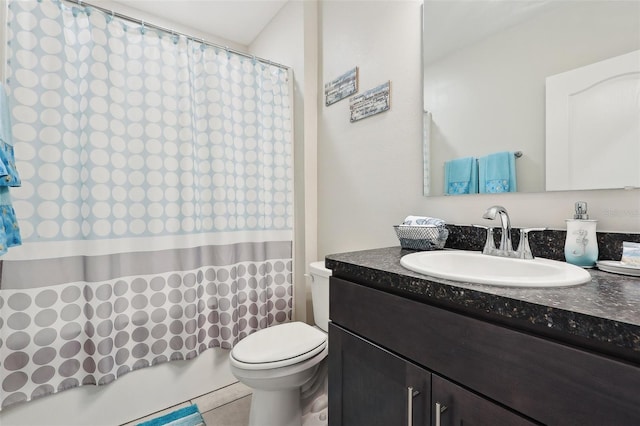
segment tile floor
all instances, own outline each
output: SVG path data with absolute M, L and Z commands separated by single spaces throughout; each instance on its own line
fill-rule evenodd
M 197 404 L 206 426 L 247 426 L 249 419 L 249 411 L 251 399 L 251 389 L 238 382 L 226 387 L 184 402 L 128 423 L 122 426 L 132 426 L 144 421 L 149 420 L 193 404 Z
M 144 421 L 155 418 L 192 404 L 196 404 L 202 416 L 206 426 L 248 426 L 252 389 L 237 381 L 236 383 L 176 405 L 133 421 L 121 426 L 133 426 Z M 301 410 L 303 426 L 327 426 L 328 422 L 327 412 L 328 404 L 328 386 L 327 363 L 326 358 L 319 366 L 312 379 L 301 388 Z

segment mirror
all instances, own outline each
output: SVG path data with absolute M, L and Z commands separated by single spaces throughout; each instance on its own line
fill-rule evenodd
M 435 196 L 444 194 L 444 161 L 468 156 L 479 157 L 501 151 L 519 151 L 523 155 L 515 160 L 518 192 L 545 192 L 545 81 L 548 77 L 640 49 L 640 2 L 611 0 L 581 1 L 568 0 L 528 1 L 491 0 L 461 1 L 425 0 L 423 9 L 424 143 L 425 195 Z M 635 167 L 640 170 L 640 157 Z M 586 155 L 599 156 L 598 151 Z M 616 162 L 615 157 L 606 161 Z

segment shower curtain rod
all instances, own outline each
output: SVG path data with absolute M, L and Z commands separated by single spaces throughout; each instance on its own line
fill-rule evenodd
M 148 28 L 152 28 L 169 34 L 181 36 L 201 43 L 210 46 L 230 52 L 247 58 L 256 60 L 263 63 L 287 70 L 291 67 L 261 58 L 224 46 L 204 40 L 203 38 L 197 37 L 174 30 L 163 27 L 126 15 L 80 0 L 59 0 L 75 4 L 81 7 L 86 6 L 103 12 L 114 17 L 116 17 L 141 25 Z

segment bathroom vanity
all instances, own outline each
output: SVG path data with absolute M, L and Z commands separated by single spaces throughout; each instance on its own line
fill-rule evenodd
M 640 279 L 593 270 L 591 282 L 576 287 L 539 289 L 509 288 L 462 283 L 428 277 L 410 271 L 400 266 L 400 257 L 413 251 L 393 247 L 326 256 L 325 264 L 333 273 L 330 286 L 329 421 L 331 425 L 568 425 L 640 425 Z

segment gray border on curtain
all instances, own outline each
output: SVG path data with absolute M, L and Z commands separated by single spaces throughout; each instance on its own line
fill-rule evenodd
M 247 242 L 224 245 L 212 245 L 188 248 L 153 251 L 120 253 L 95 256 L 75 256 L 33 260 L 3 261 L 0 289 L 29 289 L 80 281 L 99 282 L 127 276 L 153 274 L 194 269 L 202 265 L 221 266 L 247 261 L 263 261 L 269 259 L 292 258 L 292 241 L 267 241 L 265 242 Z

